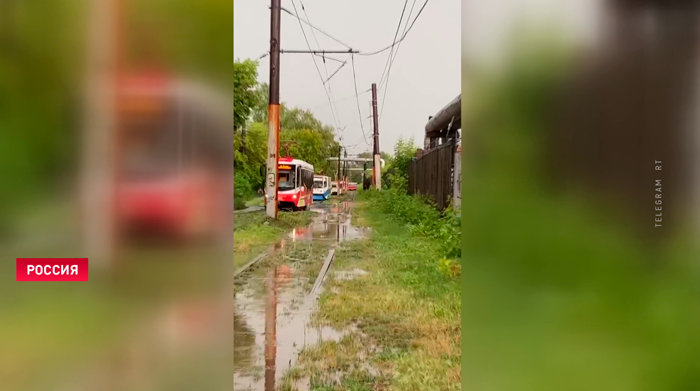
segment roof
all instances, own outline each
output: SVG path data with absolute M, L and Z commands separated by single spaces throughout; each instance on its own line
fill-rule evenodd
M 290 165 L 296 165 L 313 170 L 314 168 L 312 165 L 304 161 L 297 159 L 286 157 L 284 158 L 279 158 L 279 163 L 284 163 Z

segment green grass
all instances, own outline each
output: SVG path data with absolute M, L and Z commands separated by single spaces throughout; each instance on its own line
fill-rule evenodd
M 448 391 L 461 389 L 461 289 L 459 279 L 443 272 L 440 267 L 441 255 L 435 239 L 413 235 L 392 216 L 384 214 L 362 202 L 355 204 L 354 217 L 357 225 L 371 226 L 374 230 L 371 239 L 346 243 L 337 250 L 332 270 L 336 271 L 361 269 L 369 274 L 349 280 L 330 279 L 321 298 L 319 311 L 315 314 L 314 323 L 349 330 L 348 335 L 339 342 L 326 342 L 302 352 L 298 366 L 287 374 L 282 384 L 282 390 L 294 390 L 297 382 L 305 379 L 311 383 L 310 391 L 371 390 Z
M 264 198 L 262 197 L 257 197 L 247 201 L 245 204 L 246 207 L 253 207 L 257 206 L 260 207 L 264 206 Z
M 234 215 L 234 270 L 244 265 L 263 252 L 271 245 L 278 241 L 287 232 L 293 228 L 307 225 L 311 223 L 314 212 L 279 212 L 279 219 L 275 221 L 267 218 L 264 211 Z

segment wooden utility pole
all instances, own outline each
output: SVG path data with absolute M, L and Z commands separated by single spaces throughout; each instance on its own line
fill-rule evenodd
M 338 172 L 337 176 L 338 186 L 340 186 L 340 183 L 339 183 L 341 176 L 341 162 L 342 146 L 339 146 L 338 157 Z
M 373 181 L 376 189 L 381 191 L 381 172 L 379 140 L 379 125 L 378 121 L 377 98 L 377 87 L 376 83 L 372 83 L 372 109 L 373 113 L 374 133 L 374 145 L 373 168 Z
M 270 51 L 270 73 L 269 96 L 268 119 L 268 145 L 266 187 L 266 216 L 276 219 L 278 212 L 278 178 L 279 148 L 280 116 L 280 46 L 281 24 L 281 0 L 271 0 L 271 28 Z
M 344 153 L 344 157 L 345 159 L 343 163 L 343 174 L 344 178 L 347 177 L 347 149 L 345 149 Z
M 90 14 L 86 96 L 85 97 L 85 119 L 82 202 L 84 254 L 97 264 L 110 264 L 114 255 L 116 246 L 114 188 L 116 178 L 115 171 L 115 135 L 117 128 L 116 108 L 119 49 L 118 31 L 121 0 L 94 1 Z

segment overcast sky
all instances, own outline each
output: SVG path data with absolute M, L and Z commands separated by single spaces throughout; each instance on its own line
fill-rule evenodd
M 398 54 L 391 68 L 387 89 L 383 87 L 379 94 L 379 111 L 383 113 L 380 124 L 380 146 L 382 151 L 391 151 L 398 138 L 415 138 L 416 145 L 422 145 L 424 128 L 428 118 L 457 96 L 461 88 L 461 0 L 431 0 L 427 5 L 407 37 L 398 48 Z M 371 57 L 354 56 L 361 115 L 358 111 L 350 56 L 337 54 L 333 57 L 349 62 L 329 82 L 337 111 L 334 119 L 321 79 L 309 54 L 283 54 L 281 62 L 281 98 L 286 104 L 310 110 L 321 120 L 330 125 L 347 128 L 337 135 L 353 154 L 371 150 L 371 125 L 369 121 L 371 94 L 367 92 L 373 83 L 379 83 L 389 55 L 388 51 Z M 302 4 L 311 23 L 359 51 L 371 52 L 390 45 L 393 41 L 405 0 L 357 0 L 351 1 L 293 0 L 300 15 L 306 19 Z M 269 50 L 270 26 L 269 0 L 234 0 L 234 57 L 238 59 L 256 58 Z M 308 49 L 298 20 L 283 12 L 281 46 L 283 50 Z M 321 48 L 326 50 L 345 49 L 339 44 L 316 31 L 316 37 Z M 266 83 L 269 79 L 269 58 L 260 61 L 259 80 Z M 328 76 L 342 64 L 327 59 Z M 319 48 L 310 29 L 305 26 L 311 48 Z M 417 0 L 410 21 L 414 19 L 425 0 Z M 282 6 L 293 12 L 294 8 L 291 0 L 282 0 Z M 325 79 L 326 73 L 322 59 L 316 58 L 321 73 Z M 406 21 L 414 0 L 409 0 L 404 17 Z M 366 135 L 366 143 L 362 134 L 361 117 Z

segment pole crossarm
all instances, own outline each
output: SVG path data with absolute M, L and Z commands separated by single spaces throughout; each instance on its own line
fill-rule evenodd
M 355 50 L 350 49 L 348 50 L 280 50 L 281 55 L 282 54 L 337 54 L 357 54 L 360 52 Z

